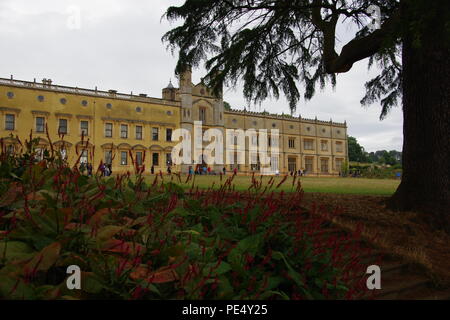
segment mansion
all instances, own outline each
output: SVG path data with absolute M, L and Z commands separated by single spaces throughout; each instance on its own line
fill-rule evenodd
M 172 134 L 176 128 L 183 128 L 191 131 L 195 121 L 201 121 L 204 129 L 215 128 L 223 132 L 228 129 L 267 129 L 268 133 L 273 129 L 279 129 L 279 158 L 270 160 L 277 163 L 280 174 L 301 170 L 310 175 L 339 175 L 348 158 L 347 135 L 347 124 L 282 115 L 235 110 L 225 110 L 223 96 L 215 96 L 202 84 L 193 85 L 191 71 L 187 71 L 179 78 L 179 88 L 175 88 L 172 84 L 162 90 L 162 98 L 149 97 L 145 94 L 123 94 L 114 90 L 104 91 L 54 85 L 51 80 L 43 79 L 42 83 L 22 81 L 12 79 L 0 79 L 0 136 L 3 140 L 3 147 L 9 150 L 19 150 L 21 141 L 29 140 L 30 132 L 34 138 L 39 138 L 39 150 L 49 149 L 50 142 L 67 157 L 70 164 L 75 164 L 78 159 L 82 162 L 91 163 L 96 170 L 101 161 L 111 164 L 113 173 L 129 171 L 133 173 L 133 160 L 140 164 L 145 164 L 147 174 L 152 165 L 156 173 L 160 171 L 165 172 L 170 165 L 173 172 L 188 172 L 189 165 L 172 165 L 172 149 L 180 142 L 172 140 Z M 248 173 L 261 171 L 261 167 L 257 160 L 250 165 L 248 155 L 249 145 L 253 141 L 249 138 L 240 147 L 245 153 L 246 164 L 215 165 L 213 170 L 221 171 L 224 166 L 229 170 L 237 168 L 239 173 Z M 191 166 L 196 165 L 194 159 Z

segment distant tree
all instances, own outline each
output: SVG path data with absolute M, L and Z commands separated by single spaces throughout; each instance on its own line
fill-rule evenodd
M 383 155 L 384 161 L 385 164 L 389 165 L 393 165 L 397 164 L 397 161 L 391 152 L 389 152 L 385 151 Z
M 368 153 L 367 156 L 369 160 L 369 162 L 374 163 L 394 165 L 401 165 L 402 163 L 402 152 L 401 152 L 394 150 L 389 151 L 389 152 L 385 150 L 378 150 L 380 151 L 372 152 Z
M 233 86 L 243 79 L 243 94 L 249 101 L 260 102 L 271 96 L 277 98 L 284 93 L 294 111 L 301 96 L 299 85 L 303 88 L 303 97 L 308 100 L 315 94 L 317 86 L 324 88 L 327 84 L 336 85 L 336 74 L 349 72 L 356 62 L 369 58 L 369 66 L 375 64 L 380 67 L 380 74 L 366 84 L 366 95 L 361 102 L 366 105 L 379 101 L 381 105 L 381 118 L 385 117 L 392 106 L 401 101 L 404 118 L 403 177 L 399 187 L 389 203 L 391 208 L 426 212 L 435 226 L 444 226 L 450 233 L 450 167 L 448 163 L 450 156 L 450 114 L 450 0 L 228 0 L 186 0 L 181 6 L 168 8 L 165 17 L 172 21 L 180 19 L 183 23 L 167 32 L 163 37 L 173 51 L 178 50 L 179 56 L 176 73 L 183 72 L 189 66 L 197 67 L 203 61 L 208 72 L 204 79 L 214 92 L 220 93 L 224 84 Z M 337 51 L 337 23 L 352 25 L 358 29 L 354 38 Z M 370 19 L 381 22 L 370 26 L 363 22 Z
M 348 140 L 348 145 L 349 161 L 354 162 L 369 162 L 369 159 L 363 147 L 358 143 L 356 138 L 349 135 Z
M 228 102 L 224 101 L 223 104 L 224 102 L 224 108 L 226 111 L 230 111 L 232 108 L 230 104 Z

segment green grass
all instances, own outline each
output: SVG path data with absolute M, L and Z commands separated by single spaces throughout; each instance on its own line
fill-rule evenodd
M 400 182 L 399 180 L 385 179 L 344 178 L 340 177 L 329 178 L 309 177 L 302 177 L 301 181 L 304 192 L 343 194 L 372 195 L 379 195 L 388 196 L 393 194 L 397 188 Z M 202 188 L 206 188 L 211 187 L 214 182 L 216 187 L 221 184 L 219 176 L 213 176 L 197 175 L 195 178 L 195 186 Z M 247 190 L 251 184 L 251 176 L 236 176 L 233 182 L 235 186 L 236 190 Z M 289 177 L 278 190 L 287 192 L 292 191 L 292 177 Z M 182 176 L 183 187 L 188 188 L 192 185 L 192 180 L 185 185 L 186 176 Z M 275 177 L 276 181 L 274 187 L 281 181 L 283 176 Z M 263 179 L 263 185 L 269 181 L 270 177 L 265 176 Z M 163 176 L 165 181 L 169 181 L 171 179 L 167 176 Z M 173 176 L 175 182 L 179 179 Z M 149 178 L 151 182 L 154 178 Z M 261 178 L 258 175 L 257 179 Z

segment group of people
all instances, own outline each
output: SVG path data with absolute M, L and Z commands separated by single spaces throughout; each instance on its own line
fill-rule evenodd
M 150 172 L 152 175 L 155 174 L 155 168 L 153 164 L 150 169 Z M 172 172 L 172 171 L 170 164 L 167 168 L 167 174 L 169 174 L 169 176 Z
M 205 166 L 197 165 L 194 170 L 192 166 L 189 167 L 188 173 L 191 175 L 195 174 L 202 175 L 216 175 L 216 172 L 212 170 L 210 166 Z M 81 162 L 79 169 L 82 174 L 86 171 L 88 176 L 93 176 L 93 167 L 91 163 L 87 163 Z M 101 164 L 99 168 L 102 176 L 111 176 L 112 172 L 112 168 L 111 164 Z M 301 170 L 296 171 L 290 171 L 290 176 L 302 176 L 306 175 L 306 170 Z M 150 172 L 152 175 L 155 174 L 155 167 L 152 165 L 150 169 Z M 167 166 L 167 174 L 171 175 L 172 171 L 171 166 Z M 232 171 L 236 176 L 238 172 L 238 169 L 235 167 Z M 222 170 L 223 175 L 226 175 L 227 171 L 225 166 Z M 277 177 L 279 174 L 279 170 L 277 170 L 276 173 Z
M 211 168 L 212 167 L 206 166 L 197 165 L 194 172 L 192 172 L 192 167 L 189 168 L 189 173 L 192 174 L 192 173 L 200 175 L 208 175 L 215 174 L 214 170 L 213 172 Z
M 93 167 L 91 163 L 88 163 L 82 162 L 79 167 L 79 171 L 83 174 L 86 172 L 89 177 L 93 176 Z M 101 171 L 101 176 L 107 177 L 105 176 L 111 176 L 112 172 L 112 168 L 111 164 L 104 164 L 102 163 L 99 168 L 100 173 Z
M 216 171 L 212 170 L 211 167 L 207 166 L 196 165 L 195 170 L 194 169 L 191 165 L 188 170 L 188 174 L 192 175 L 196 174 L 197 175 L 215 175 L 217 174 Z M 227 168 L 223 167 L 222 171 L 225 176 L 226 174 L 226 169 Z M 237 168 L 236 167 L 233 171 L 236 175 L 237 173 Z
M 299 169 L 298 171 L 290 171 L 290 176 L 296 176 L 294 175 L 301 176 L 307 175 L 306 174 L 306 170 Z
M 100 170 L 102 174 L 102 176 L 110 176 L 112 173 L 112 168 L 111 164 L 103 164 L 100 166 Z
M 93 174 L 93 167 L 91 163 L 89 163 L 81 162 L 79 169 L 79 170 L 83 175 L 86 171 L 88 176 L 92 176 Z

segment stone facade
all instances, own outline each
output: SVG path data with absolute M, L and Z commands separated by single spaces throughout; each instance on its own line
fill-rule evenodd
M 278 161 L 280 174 L 302 169 L 311 175 L 338 175 L 347 158 L 347 124 L 280 115 L 234 110 L 224 110 L 223 96 L 215 96 L 202 84 L 193 85 L 190 70 L 181 76 L 179 88 L 175 88 L 171 83 L 162 92 L 162 99 L 147 97 L 146 95 L 122 94 L 114 90 L 106 91 L 92 90 L 54 85 L 50 80 L 43 79 L 42 83 L 21 81 L 12 79 L 0 79 L 0 115 L 1 119 L 0 136 L 3 140 L 4 148 L 21 148 L 18 140 L 25 141 L 31 134 L 40 139 L 40 150 L 48 148 L 50 142 L 63 151 L 69 162 L 75 164 L 78 159 L 92 163 L 95 169 L 101 161 L 111 163 L 113 172 L 134 171 L 131 156 L 146 165 L 146 172 L 153 165 L 156 172 L 165 172 L 171 160 L 171 150 L 178 142 L 172 141 L 171 136 L 174 130 L 178 128 L 192 129 L 195 121 L 202 120 L 204 129 L 215 128 L 221 130 L 224 136 L 227 129 L 267 129 L 270 135 L 270 129 L 279 129 L 279 159 L 271 159 L 272 163 Z M 246 164 L 236 165 L 226 165 L 227 171 L 236 168 L 242 173 L 260 172 L 261 167 L 258 163 L 251 166 L 248 162 L 249 145 L 252 139 L 247 138 L 244 145 L 238 147 L 246 153 Z M 172 166 L 172 171 L 187 171 L 188 165 Z M 218 164 L 212 170 L 220 170 L 224 167 Z M 85 137 L 82 142 L 82 133 Z

